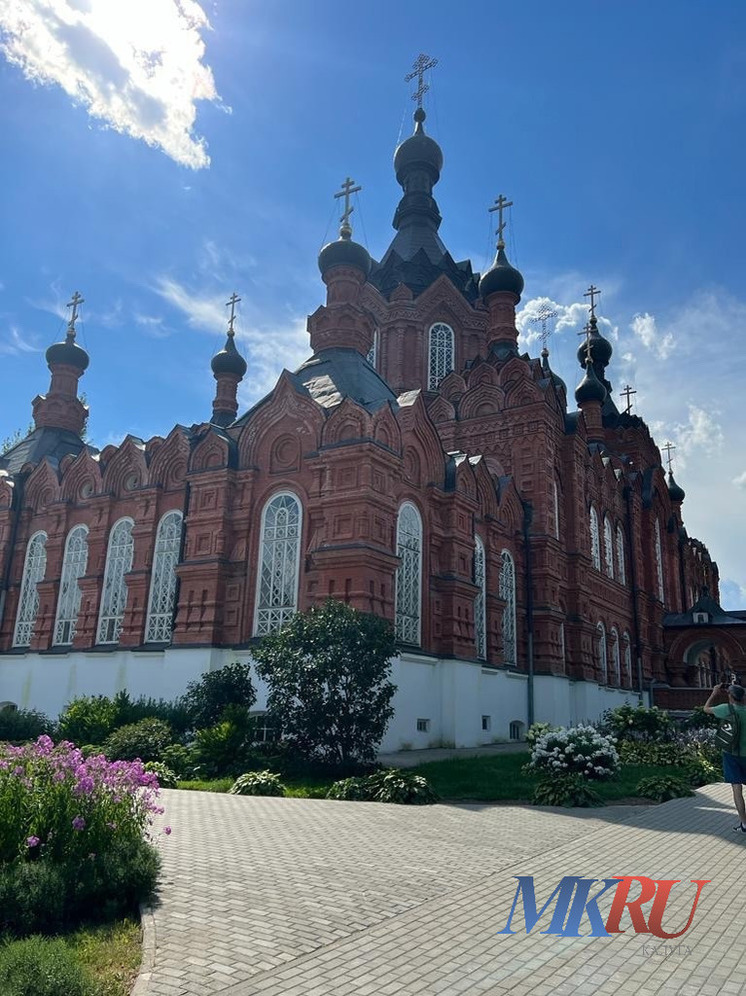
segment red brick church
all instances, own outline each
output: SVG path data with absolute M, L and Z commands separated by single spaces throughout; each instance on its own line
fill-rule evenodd
M 396 710 L 384 747 L 470 744 L 520 737 L 531 718 L 568 723 L 597 717 L 603 709 L 647 695 L 651 685 L 697 689 L 745 656 L 746 614 L 725 613 L 718 604 L 718 570 L 703 544 L 687 535 L 682 518 L 683 491 L 662 467 L 661 455 L 643 419 L 614 403 L 612 345 L 598 331 L 593 287 L 586 341 L 578 350 L 579 382 L 573 392 L 552 370 L 546 348 L 538 358 L 519 351 L 515 316 L 525 283 L 504 252 L 503 196 L 498 199 L 498 239 L 495 263 L 482 276 L 450 255 L 439 233 L 441 217 L 433 192 L 444 163 L 440 146 L 424 132 L 425 112 L 418 106 L 413 134 L 397 148 L 393 165 L 403 193 L 393 218 L 394 238 L 378 262 L 351 236 L 348 181 L 340 237 L 318 256 L 327 299 L 308 319 L 311 355 L 296 372 L 283 371 L 271 393 L 247 412 L 238 411 L 237 386 L 251 371 L 235 346 L 232 316 L 224 348 L 211 361 L 216 387 L 212 413 L 190 427 L 176 425 L 166 437 L 125 439 L 100 451 L 81 439 L 88 411 L 77 395 L 90 357 L 76 342 L 77 294 L 65 339 L 47 349 L 50 389 L 33 399 L 34 430 L 0 457 L 0 700 L 56 714 L 73 694 L 129 692 L 174 697 L 198 674 L 233 660 L 251 660 L 252 641 L 283 625 L 291 614 L 332 596 L 392 620 L 401 649 L 394 663 Z

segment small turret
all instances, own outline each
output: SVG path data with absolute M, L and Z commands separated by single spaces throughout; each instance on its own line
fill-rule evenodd
M 78 399 L 78 381 L 89 365 L 89 354 L 76 343 L 76 323 L 79 317 L 78 308 L 85 302 L 77 290 L 68 304 L 71 312 L 64 341 L 52 344 L 46 351 L 46 360 L 52 376 L 48 395 L 39 395 L 32 402 L 33 416 L 36 428 L 52 428 L 72 431 L 78 435 L 82 435 L 89 409 Z
M 213 412 L 211 420 L 214 424 L 225 426 L 230 425 L 236 418 L 238 410 L 237 389 L 247 370 L 247 363 L 237 350 L 235 343 L 235 305 L 241 300 L 234 291 L 226 306 L 231 308 L 225 346 L 211 359 L 211 368 L 216 381 L 216 394 L 213 403 Z

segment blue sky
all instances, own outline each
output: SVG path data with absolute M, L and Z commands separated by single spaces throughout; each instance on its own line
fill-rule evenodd
M 355 236 L 379 259 L 392 237 L 391 220 L 400 193 L 390 164 L 394 147 L 411 129 L 412 101 L 403 78 L 420 50 L 439 58 L 426 99 L 427 129 L 444 148 L 445 166 L 436 194 L 444 219 L 440 232 L 455 259 L 471 258 L 478 271 L 489 265 L 493 246 L 487 209 L 500 191 L 513 199 L 507 251 L 526 277 L 521 324 L 527 349 L 538 354 L 532 317 L 547 300 L 559 311 L 550 345 L 553 365 L 572 387 L 580 377 L 574 354 L 585 317 L 582 294 L 591 281 L 601 288 L 600 315 L 616 349 L 609 374 L 617 392 L 628 380 L 637 390 L 636 411 L 649 422 L 659 442 L 674 440 L 676 477 L 687 492 L 684 513 L 689 532 L 703 539 L 720 565 L 725 606 L 746 607 L 746 425 L 742 405 L 743 338 L 746 328 L 743 171 L 746 98 L 746 8 L 740 0 L 704 5 L 698 0 L 452 4 L 435 0 L 354 5 L 326 0 L 199 2 L 188 0 L 0 0 L 0 119 L 4 141 L 0 167 L 0 362 L 3 374 L 0 439 L 29 422 L 31 398 L 49 385 L 42 351 L 64 331 L 64 304 L 76 288 L 85 296 L 80 338 L 92 357 L 82 385 L 91 408 L 90 437 L 100 447 L 131 432 L 146 437 L 208 418 L 214 386 L 208 362 L 224 338 L 227 296 L 238 290 L 241 345 L 250 365 L 240 398 L 246 407 L 269 389 L 282 366 L 295 367 L 308 353 L 304 321 L 324 298 L 315 258 L 322 243 L 335 235 L 337 211 L 332 195 L 347 174 L 364 185 L 354 212 Z

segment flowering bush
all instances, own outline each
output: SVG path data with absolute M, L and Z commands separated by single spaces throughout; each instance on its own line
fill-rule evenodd
M 599 780 L 610 777 L 619 769 L 619 759 L 613 738 L 604 736 L 591 726 L 577 726 L 548 732 L 537 738 L 531 753 L 531 760 L 528 767 L 534 772 L 556 775 L 573 773 L 583 775 L 589 779 Z
M 646 708 L 641 706 L 635 707 L 626 704 L 611 710 L 607 710 L 603 715 L 600 725 L 601 732 L 614 737 L 618 740 L 630 740 L 662 742 L 672 739 L 676 725 L 668 712 L 657 707 Z
M 538 738 L 551 731 L 559 729 L 547 722 L 534 722 L 529 728 L 526 734 L 526 742 L 529 748 L 533 748 Z
M 141 762 L 110 762 L 101 754 L 85 759 L 82 752 L 66 741 L 55 746 L 47 735 L 21 747 L 0 744 L 0 927 L 24 931 L 55 929 L 78 918 L 119 912 L 144 898 L 154 886 L 159 864 L 157 854 L 145 840 L 154 815 L 163 811 L 157 804 L 158 784 L 156 775 L 145 771 Z

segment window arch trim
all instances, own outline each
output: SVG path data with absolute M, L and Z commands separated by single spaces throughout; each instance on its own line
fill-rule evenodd
M 596 570 L 601 570 L 600 535 L 598 513 L 592 504 L 589 511 L 589 522 L 591 545 L 591 554 L 593 566 Z

